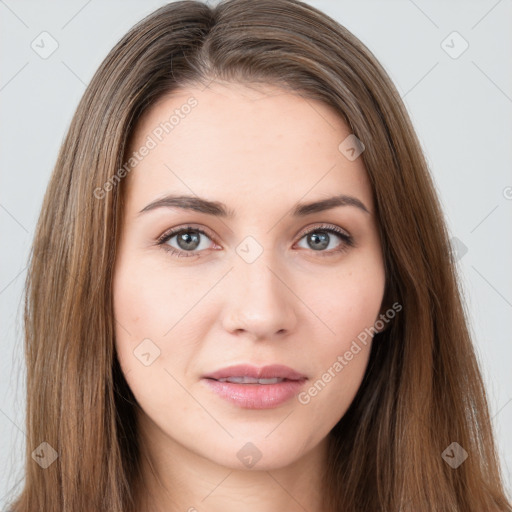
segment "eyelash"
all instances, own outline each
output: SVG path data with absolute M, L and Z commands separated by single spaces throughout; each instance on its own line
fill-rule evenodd
M 326 224 L 322 224 L 306 231 L 301 234 L 299 240 L 312 233 L 321 232 L 333 233 L 337 235 L 341 238 L 342 242 L 338 248 L 330 251 L 310 251 L 318 253 L 319 256 L 324 257 L 331 256 L 345 252 L 348 248 L 355 245 L 352 237 L 335 225 Z M 199 255 L 200 252 L 182 251 L 170 246 L 166 243 L 173 237 L 182 233 L 191 231 L 202 234 L 210 239 L 214 239 L 211 235 L 203 229 L 192 226 L 186 226 L 175 229 L 166 232 L 157 239 L 157 245 L 162 247 L 162 249 L 178 257 L 193 257 Z

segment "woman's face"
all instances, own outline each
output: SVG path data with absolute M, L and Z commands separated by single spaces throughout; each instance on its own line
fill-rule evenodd
M 270 469 L 291 464 L 320 444 L 349 407 L 361 383 L 369 357 L 371 338 L 367 334 L 379 318 L 386 280 L 371 188 L 358 147 L 349 137 L 351 131 L 328 106 L 268 85 L 258 90 L 240 85 L 212 83 L 207 89 L 186 88 L 163 99 L 145 114 L 137 126 L 127 159 L 132 166 L 124 179 L 124 216 L 114 275 L 114 303 L 117 353 L 124 375 L 140 406 L 139 417 L 146 441 L 159 453 L 189 453 L 228 467 Z M 340 201 L 322 202 L 340 196 Z

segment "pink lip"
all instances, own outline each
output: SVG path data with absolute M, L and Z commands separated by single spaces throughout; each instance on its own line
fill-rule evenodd
M 284 365 L 270 365 L 259 368 L 251 365 L 244 364 L 238 365 L 227 367 L 206 375 L 203 378 L 218 379 L 232 377 L 243 377 L 243 376 L 255 378 L 282 378 L 290 380 L 300 380 L 306 378 L 305 376 L 294 370 Z
M 288 401 L 300 391 L 307 377 L 286 366 L 280 365 L 272 365 L 259 368 L 248 365 L 238 365 L 222 369 L 204 376 L 202 380 L 210 389 L 226 400 L 240 407 L 250 409 L 265 409 L 274 408 Z M 221 382 L 215 379 L 220 379 L 232 377 L 243 377 L 243 376 L 255 378 L 282 378 L 287 380 L 274 384 L 244 384 Z

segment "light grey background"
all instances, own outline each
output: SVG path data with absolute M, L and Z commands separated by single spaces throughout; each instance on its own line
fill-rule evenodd
M 490 404 L 507 487 L 512 490 L 512 345 L 511 340 L 512 296 L 512 126 L 512 0 L 450 1 L 406 0 L 384 1 L 326 0 L 308 1 L 342 23 L 368 46 L 387 70 L 404 99 L 428 159 L 460 258 L 459 264 L 476 346 L 489 392 Z M 22 288 L 26 273 L 27 257 L 42 199 L 60 145 L 85 86 L 109 50 L 134 23 L 165 2 L 159 1 L 110 1 L 90 0 L 28 1 L 0 0 L 0 121 L 1 159 L 0 217 L 1 236 L 0 297 L 2 357 L 0 361 L 0 508 L 4 505 L 7 494 L 21 477 L 24 445 L 24 372 L 22 326 Z M 41 52 L 50 50 L 53 37 L 59 47 L 45 59 L 32 49 L 31 43 Z M 469 47 L 459 57 L 466 40 Z M 52 37 L 39 35 L 46 30 Z

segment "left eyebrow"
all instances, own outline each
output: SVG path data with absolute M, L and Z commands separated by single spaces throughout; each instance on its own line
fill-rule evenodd
M 214 216 L 225 218 L 233 218 L 236 213 L 221 202 L 208 200 L 196 196 L 182 195 L 168 195 L 146 205 L 139 213 L 140 214 L 159 208 L 176 208 L 195 211 Z M 355 197 L 342 194 L 322 200 L 306 203 L 297 203 L 292 210 L 292 217 L 304 217 L 311 214 L 343 206 L 350 206 L 355 207 L 369 214 L 370 212 L 362 202 Z
M 331 209 L 342 206 L 353 206 L 369 214 L 370 212 L 362 202 L 355 197 L 342 194 L 319 201 L 316 201 L 308 203 L 301 203 L 296 205 L 292 212 L 293 217 L 302 217 L 311 214 Z

